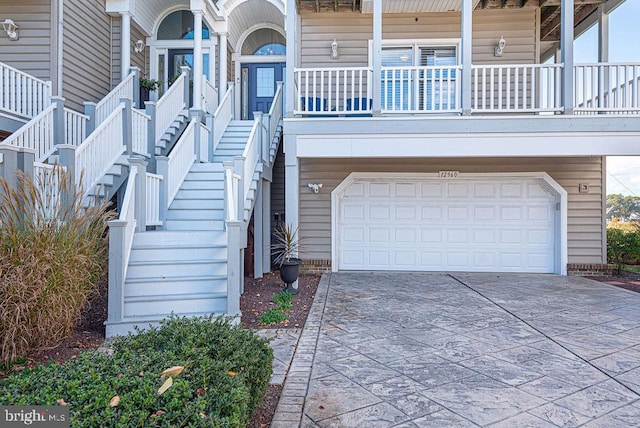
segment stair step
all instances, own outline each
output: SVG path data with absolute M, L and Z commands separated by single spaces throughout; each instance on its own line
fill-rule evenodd
M 162 315 L 167 316 L 172 313 L 224 313 L 227 309 L 227 300 L 226 293 L 207 293 L 205 294 L 186 294 L 163 296 L 165 298 L 154 301 L 150 301 L 147 299 L 135 298 L 129 302 L 125 297 L 124 312 L 124 317 L 134 316 L 143 316 Z
M 220 189 L 219 190 L 199 189 L 180 189 L 176 195 L 174 199 L 177 200 L 191 199 L 194 200 L 222 200 L 224 196 L 224 190 Z
M 225 202 L 222 198 L 216 199 L 188 198 L 186 197 L 182 198 L 176 198 L 172 203 L 169 211 L 176 210 L 184 210 L 188 209 L 199 210 L 224 210 L 225 206 Z
M 224 168 L 221 164 L 213 163 L 194 163 L 191 168 L 190 173 L 195 172 L 224 172 Z
M 209 292 L 195 293 L 191 292 L 189 293 L 161 294 L 142 296 L 129 296 L 125 297 L 125 303 L 138 302 L 151 302 L 171 300 L 184 300 L 207 299 L 227 298 L 227 292 Z
M 226 233 L 218 231 L 176 231 L 167 230 L 163 231 L 159 231 L 139 232 L 134 235 L 133 248 L 137 248 L 143 246 L 157 245 L 161 246 L 182 245 L 227 245 L 227 239 Z
M 197 277 L 187 275 L 185 276 L 176 276 L 168 278 L 137 278 L 127 279 L 125 286 L 127 289 L 131 286 L 138 284 L 147 284 L 159 286 L 163 284 L 170 284 L 175 287 L 174 290 L 187 288 L 189 284 L 198 282 L 211 283 L 218 281 L 227 281 L 227 275 L 205 275 Z
M 168 295 L 187 290 L 193 293 L 208 293 L 212 292 L 227 293 L 227 276 L 217 276 L 215 277 L 205 277 L 195 278 L 191 277 L 186 280 L 173 280 L 171 279 L 159 281 L 153 280 L 142 281 L 142 280 L 136 282 L 128 281 L 125 287 L 125 295 L 133 297 L 140 296 Z
M 175 244 L 162 246 L 152 245 L 140 245 L 133 247 L 130 256 L 130 263 L 150 261 L 171 263 L 192 260 L 195 254 L 198 258 L 208 260 L 226 260 L 228 254 L 226 245 L 218 244 L 186 244 Z
M 220 231 L 224 230 L 225 222 L 221 220 L 186 220 L 188 221 L 180 220 L 166 220 L 165 224 L 167 230 L 172 231 Z
M 196 190 L 219 191 L 224 191 L 224 181 L 222 178 L 218 180 L 207 180 L 195 179 L 192 175 L 191 177 L 187 176 L 187 177 L 181 186 L 181 190 Z M 200 175 L 206 173 L 197 173 Z
M 221 209 L 218 210 L 214 209 L 170 209 L 166 215 L 166 221 L 223 221 L 224 211 Z
M 167 278 L 180 277 L 191 275 L 195 277 L 204 276 L 223 275 L 227 275 L 227 264 L 226 260 L 209 260 L 196 259 L 192 260 L 161 260 L 153 261 L 145 260 L 129 263 L 126 280 L 135 279 L 146 278 L 152 281 L 159 281 Z M 194 251 L 194 256 L 199 256 Z

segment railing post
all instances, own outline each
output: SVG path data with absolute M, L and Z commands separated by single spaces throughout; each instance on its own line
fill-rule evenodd
M 235 156 L 234 159 L 234 164 L 235 166 L 234 171 L 240 178 L 238 182 L 238 195 L 237 204 L 238 220 L 243 222 L 244 218 L 245 195 L 244 194 L 245 180 L 251 180 L 251 177 L 244 177 L 244 169 L 246 158 L 242 156 Z
M 228 245 L 227 244 L 228 257 L 227 270 L 228 268 L 227 279 L 227 316 L 240 316 L 240 295 L 241 285 L 243 281 L 242 269 L 243 261 L 241 257 L 240 239 L 242 221 L 226 221 Z
M 224 219 L 234 221 L 238 220 L 236 213 L 232 210 L 237 207 L 232 206 L 233 198 L 233 171 L 235 165 L 233 161 L 223 161 L 223 167 L 225 171 L 224 188 L 224 201 L 226 201 L 224 205 Z
M 235 120 L 235 89 L 234 82 L 228 82 L 227 85 L 227 90 L 231 89 L 232 91 L 230 95 L 231 105 L 231 120 Z
M 92 102 L 84 102 L 84 114 L 89 117 L 86 127 L 86 133 L 85 138 L 89 136 L 96 128 L 96 103 Z
M 165 156 L 156 156 L 156 173 L 164 178 L 160 181 L 159 198 L 159 221 L 161 221 L 164 228 L 164 224 L 166 216 L 168 196 L 168 166 L 169 158 Z
M 190 68 L 187 66 L 181 66 L 181 74 L 185 75 L 185 77 L 183 83 L 183 95 L 185 104 L 185 108 L 188 109 L 191 107 L 190 98 Z
M 208 157 L 207 162 L 213 162 L 214 151 L 213 142 L 214 141 L 213 136 L 213 131 L 214 121 L 213 114 L 207 113 L 205 116 L 205 122 L 208 129 L 209 129 L 207 142 L 208 150 Z
M 0 145 L 0 177 L 4 178 L 10 188 L 15 189 L 18 183 L 18 170 L 22 171 L 27 175 L 31 177 L 33 176 L 33 164 L 35 160 L 35 151 L 30 149 L 16 147 L 9 145 Z
M 127 222 L 119 220 L 108 221 L 109 229 L 108 295 L 108 311 L 107 324 L 122 321 L 124 310 L 124 282 L 125 256 L 127 253 L 125 238 Z
M 195 110 L 191 110 L 191 122 L 195 121 L 194 134 L 194 148 L 193 148 L 196 159 L 196 163 L 201 161 L 201 148 L 200 144 L 201 134 L 201 122 L 199 112 Z
M 156 172 L 155 150 L 156 138 L 156 102 L 150 101 L 145 102 L 146 110 L 146 114 L 151 118 L 147 123 L 147 134 L 148 138 L 147 145 L 147 150 L 150 156 L 148 167 L 149 172 Z
M 135 66 L 130 67 L 130 73 L 133 73 L 132 91 L 133 95 L 133 104 L 134 108 L 138 108 L 140 105 L 140 68 Z
M 64 106 L 64 98 L 57 96 L 51 97 L 51 102 L 55 105 L 55 109 L 53 115 L 53 121 L 54 139 L 53 141 L 54 145 L 66 144 L 66 124 Z
M 75 175 L 76 163 L 76 146 L 64 144 L 57 147 L 59 155 L 59 159 L 60 165 L 64 166 L 67 170 L 67 172 L 74 180 L 76 183 L 77 176 Z
M 146 231 L 147 207 L 146 182 L 146 175 L 148 163 L 144 160 L 136 157 L 129 157 L 129 163 L 132 168 L 137 168 L 135 187 L 135 193 L 136 197 L 134 202 L 136 225 L 136 232 L 142 232 Z
M 575 102 L 574 95 L 574 54 L 573 50 L 574 36 L 574 0 L 561 0 L 561 38 L 560 42 L 563 67 L 562 72 L 562 80 L 561 101 L 564 108 L 564 114 L 571 115 L 574 113 Z
M 473 6 L 472 0 L 462 0 L 462 20 L 461 24 L 462 44 L 462 87 L 461 94 L 456 94 L 457 97 L 461 97 L 462 115 L 471 115 L 472 105 L 471 101 L 472 95 L 472 35 L 472 28 Z
M 123 141 L 126 147 L 126 152 L 129 157 L 133 154 L 133 149 L 132 145 L 133 143 L 132 120 L 132 101 L 128 98 L 120 98 L 119 102 L 124 104 L 124 108 L 122 111 L 122 123 Z
M 262 160 L 263 152 L 263 146 L 265 138 L 264 131 L 263 126 L 264 128 L 264 119 L 265 113 L 258 111 L 253 112 L 254 120 L 257 120 L 259 125 L 258 130 L 258 136 L 259 140 L 258 149 L 258 160 Z

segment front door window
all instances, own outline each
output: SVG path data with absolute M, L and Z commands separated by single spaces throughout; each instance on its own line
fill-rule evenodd
M 285 67 L 285 63 L 269 63 L 267 64 L 244 64 L 242 67 L 242 85 L 243 91 L 241 112 L 243 120 L 253 120 L 253 111 L 269 112 L 277 86 L 277 81 L 283 81 Z

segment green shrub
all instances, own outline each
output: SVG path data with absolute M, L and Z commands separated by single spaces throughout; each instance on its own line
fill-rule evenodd
M 259 405 L 268 385 L 273 355 L 267 340 L 258 338 L 254 332 L 233 325 L 226 319 L 209 317 L 201 319 L 175 318 L 162 322 L 160 328 L 154 328 L 134 336 L 116 338 L 112 344 L 114 354 L 96 353 L 84 353 L 60 366 L 55 364 L 44 365 L 11 376 L 0 385 L 0 405 L 54 405 L 62 399 L 70 408 L 72 427 L 171 426 L 246 427 L 251 414 Z M 182 373 L 172 376 L 173 385 L 161 395 L 157 393 L 163 382 L 160 373 L 173 366 L 184 366 Z M 117 406 L 111 408 L 110 403 L 114 396 L 120 397 Z
M 278 308 L 271 308 L 261 315 L 259 322 L 263 324 L 272 324 L 279 323 L 287 319 L 287 315 L 282 311 Z
M 83 208 L 83 192 L 61 168 L 57 168 L 44 179 L 35 182 L 32 178 L 20 173 L 17 188 L 10 188 L 6 180 L 0 179 L 0 280 L 0 362 L 8 363 L 19 356 L 24 356 L 29 349 L 50 346 L 67 337 L 79 318 L 82 307 L 96 290 L 96 285 L 106 266 L 107 246 L 105 233 L 108 221 L 113 215 L 107 211 L 107 202 Z
M 287 291 L 282 291 L 277 293 L 272 297 L 272 301 L 276 304 L 278 309 L 282 311 L 290 311 L 294 295 Z
M 607 258 L 609 263 L 613 263 L 617 265 L 618 273 L 621 273 L 623 264 L 628 263 L 634 263 L 640 255 L 640 234 L 637 232 L 629 232 L 616 228 L 607 228 Z

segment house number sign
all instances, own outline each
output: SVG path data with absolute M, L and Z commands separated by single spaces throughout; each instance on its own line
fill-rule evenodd
M 459 171 L 447 170 L 443 171 L 439 171 L 438 174 L 438 178 L 447 179 L 455 179 L 459 178 Z

